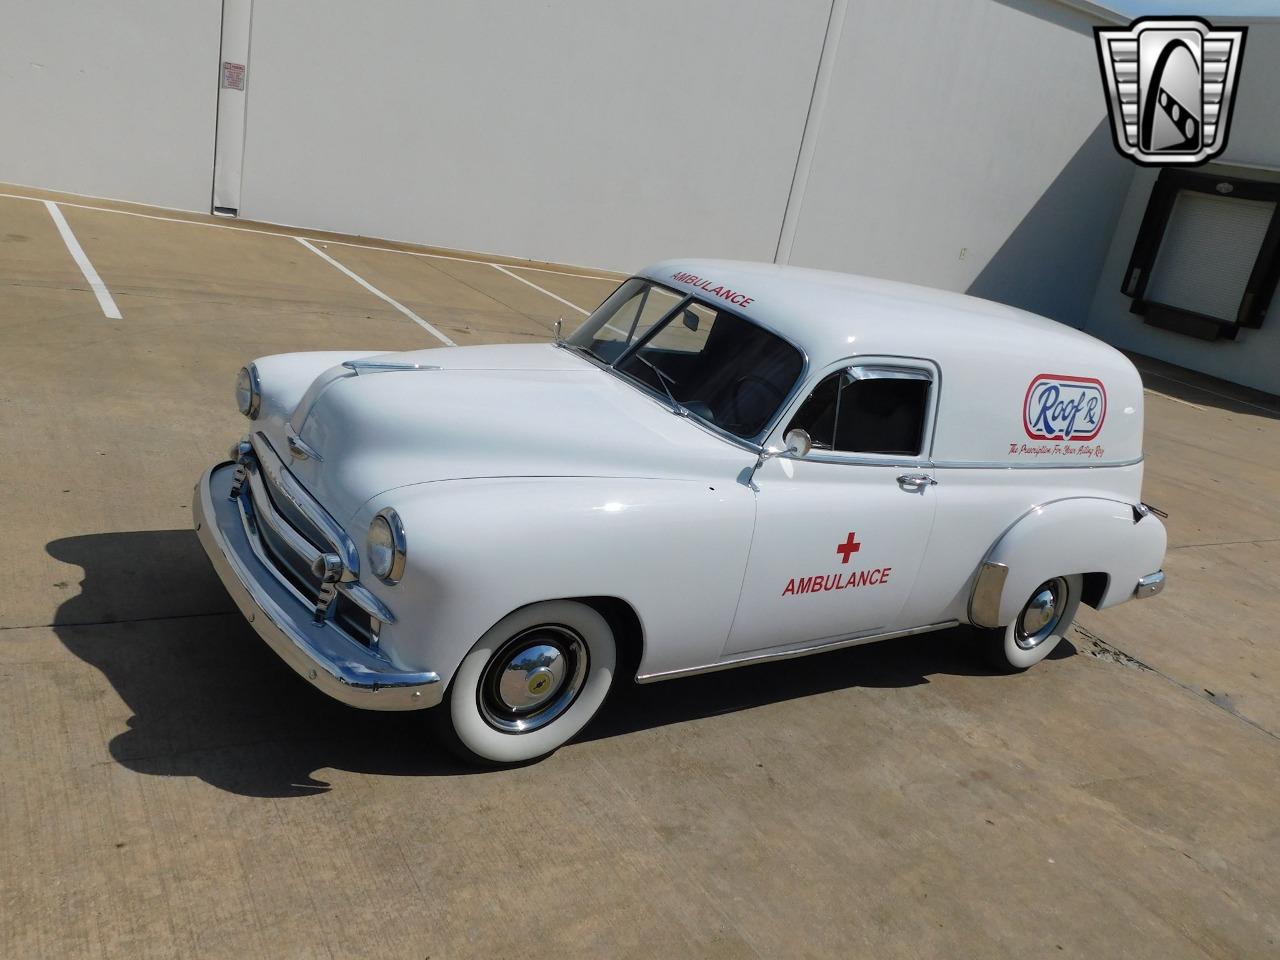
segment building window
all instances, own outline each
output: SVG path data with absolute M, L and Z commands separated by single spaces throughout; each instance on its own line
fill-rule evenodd
M 1260 328 L 1280 274 L 1280 185 L 1178 170 L 1164 170 L 1154 186 L 1122 287 L 1123 292 L 1134 299 L 1131 309 L 1151 325 L 1208 340 L 1235 339 L 1240 328 Z

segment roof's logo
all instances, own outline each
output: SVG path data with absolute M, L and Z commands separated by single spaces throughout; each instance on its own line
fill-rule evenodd
M 1143 17 L 1126 28 L 1094 28 L 1115 145 L 1122 154 L 1143 165 L 1198 165 L 1221 153 L 1225 147 L 1247 28 L 1215 29 L 1203 19 L 1184 17 Z
M 1067 440 L 1088 441 L 1098 437 L 1105 419 L 1107 404 L 1105 387 L 1099 379 L 1053 374 L 1040 374 L 1033 379 L 1028 388 L 1024 402 L 1024 426 L 1027 436 L 1034 440 Z
M 685 272 L 677 272 L 672 275 L 673 280 L 707 292 L 711 296 L 723 299 L 737 306 L 746 307 L 754 302 L 754 298 L 740 291 L 736 291 L 714 281 Z

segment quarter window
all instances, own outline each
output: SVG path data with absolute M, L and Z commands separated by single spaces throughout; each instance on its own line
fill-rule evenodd
M 787 429 L 803 429 L 811 436 L 814 449 L 848 453 L 916 456 L 922 453 L 932 380 L 927 371 L 915 368 L 880 366 L 850 366 L 823 379 L 804 402 Z

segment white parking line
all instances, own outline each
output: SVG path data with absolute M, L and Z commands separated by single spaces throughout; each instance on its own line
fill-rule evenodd
M 316 247 L 304 237 L 294 237 L 298 242 L 329 263 L 370 292 L 390 305 L 448 346 L 456 346 L 456 343 L 414 312 L 369 283 L 351 270 Z
M 582 308 L 571 302 L 519 275 L 497 263 L 489 263 L 493 268 L 522 283 L 586 316 L 590 315 L 590 311 Z
M 55 202 L 47 200 L 44 203 L 52 218 L 67 248 L 95 295 L 106 318 L 120 320 L 122 316 L 113 298 L 85 253 L 58 206 Z
M 264 235 L 298 239 L 299 234 L 224 223 L 218 223 L 173 216 L 166 216 L 65 201 L 58 201 L 62 206 L 160 221 Z M 492 260 L 440 254 L 344 241 L 308 237 L 314 242 L 339 245 L 421 257 L 484 265 L 494 265 Z M 591 274 L 558 270 L 522 264 L 512 264 L 516 269 L 534 270 L 585 279 L 621 282 L 621 276 L 602 276 Z M 19 200 L 49 204 L 53 202 L 30 196 L 0 192 L 0 198 Z
M 311 238 L 315 242 L 352 247 L 390 253 L 480 265 L 497 265 L 492 261 L 456 256 L 364 244 L 349 241 L 331 240 L 322 240 Z M 535 271 L 588 280 L 608 281 L 616 284 L 622 282 L 623 277 L 613 276 L 604 276 L 519 264 L 507 264 L 512 269 Z M 213 226 L 223 226 L 216 224 L 209 224 Z

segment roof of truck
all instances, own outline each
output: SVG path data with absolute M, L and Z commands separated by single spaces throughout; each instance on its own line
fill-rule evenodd
M 950 345 L 972 352 L 975 338 L 1007 344 L 1015 349 L 1034 342 L 1036 351 L 1112 350 L 1098 340 L 1058 322 L 1010 306 L 957 293 L 896 281 L 778 264 L 722 260 L 667 260 L 640 271 L 642 275 L 742 312 L 802 347 L 812 360 L 820 363 L 858 354 L 909 352 L 912 344 L 927 344 L 934 353 L 950 353 Z
M 942 381 L 933 456 L 944 461 L 1017 466 L 1099 465 L 1135 462 L 1141 458 L 1142 384 L 1135 367 L 1120 351 L 1071 327 L 1016 308 L 970 296 L 899 282 L 776 264 L 693 259 L 662 261 L 639 274 L 710 303 L 726 305 L 791 341 L 805 353 L 811 376 L 855 358 L 912 358 L 936 365 Z M 1037 383 L 1059 384 L 1054 390 L 1088 391 L 1085 382 L 1098 385 L 1106 425 L 1083 440 L 1041 442 L 1027 420 Z

